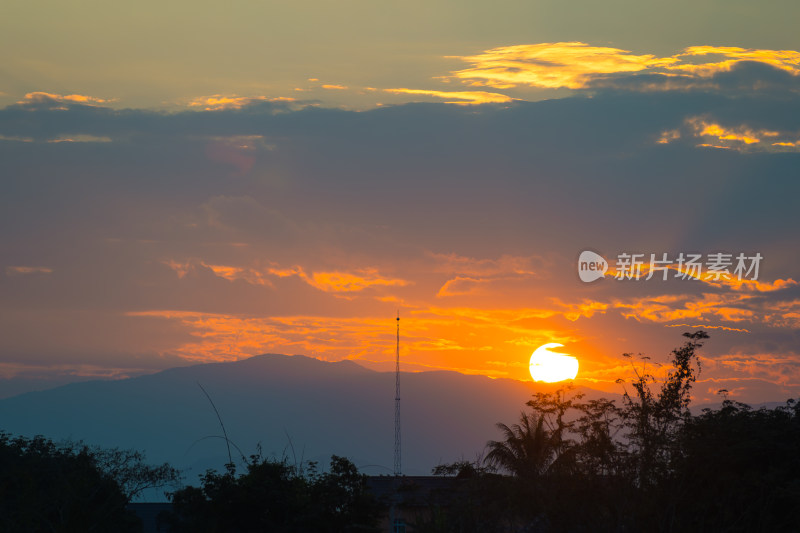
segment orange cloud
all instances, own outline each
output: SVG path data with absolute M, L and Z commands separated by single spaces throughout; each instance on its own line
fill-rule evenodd
M 192 267 L 191 263 L 187 262 L 180 263 L 170 259 L 161 262 L 164 264 L 174 271 L 175 271 L 179 279 L 184 278 L 188 273 Z
M 774 327 L 794 328 L 795 329 L 800 328 L 800 300 L 796 300 L 777 302 L 772 302 L 765 305 L 766 313 L 765 318 L 765 322 Z
M 182 345 L 175 350 L 176 354 L 187 359 L 209 361 L 232 360 L 257 354 L 279 351 L 286 353 L 302 353 L 333 361 L 385 354 L 388 360 L 393 347 L 391 320 L 362 317 L 342 318 L 307 316 L 272 317 L 255 317 L 182 311 L 155 310 L 128 313 L 129 316 L 154 317 L 178 321 L 187 326 L 196 340 Z M 404 337 L 411 343 L 422 342 L 428 345 L 428 350 L 437 345 L 437 338 L 418 339 L 404 321 Z M 439 343 L 440 349 L 447 343 Z
M 496 259 L 480 259 L 452 254 L 440 254 L 431 253 L 427 255 L 435 261 L 434 272 L 447 274 L 452 277 L 443 284 L 436 295 L 437 297 L 458 296 L 486 292 L 490 284 L 512 281 L 521 281 L 536 276 L 538 271 L 543 270 L 544 261 L 537 257 L 530 257 L 514 256 L 505 254 Z
M 688 48 L 674 57 L 684 61 L 689 58 L 696 58 L 702 56 L 715 56 L 720 57 L 722 61 L 693 64 L 680 63 L 666 66 L 667 69 L 679 70 L 702 76 L 710 76 L 718 72 L 730 70 L 732 66 L 741 61 L 755 61 L 765 63 L 795 75 L 800 73 L 800 52 L 788 50 L 749 49 L 734 47 L 694 46 Z
M 240 109 L 244 107 L 260 101 L 279 102 L 292 102 L 297 101 L 293 98 L 287 97 L 281 97 L 273 98 L 262 96 L 247 97 L 234 95 L 217 95 L 197 97 L 188 102 L 189 107 L 202 107 L 204 110 L 211 111 L 233 109 Z
M 231 282 L 241 280 L 254 285 L 261 285 L 272 286 L 271 282 L 265 278 L 261 271 L 253 268 L 240 267 L 227 265 L 211 264 L 196 259 L 180 262 L 171 259 L 162 261 L 162 264 L 167 266 L 176 273 L 180 280 L 199 267 L 208 269 L 216 276 L 227 280 Z
M 719 329 L 724 331 L 741 332 L 747 333 L 751 332 L 747 329 L 741 328 L 734 328 L 725 326 L 704 324 L 670 324 L 665 327 L 699 328 L 702 329 Z
M 112 100 L 77 94 L 63 95 L 38 91 L 25 94 L 24 99 L 16 103 L 21 104 L 34 104 L 60 102 L 77 103 L 85 105 L 92 105 L 111 102 Z M 59 109 L 66 109 L 65 106 Z
M 382 286 L 386 287 L 393 286 L 406 286 L 412 282 L 397 278 L 386 278 L 381 276 L 376 269 L 360 269 L 354 272 L 330 271 L 314 272 L 309 276 L 302 267 L 296 266 L 291 268 L 272 267 L 268 269 L 269 273 L 278 277 L 296 276 L 315 288 L 326 292 L 343 293 L 358 292 L 368 288 Z
M 702 124 L 702 130 L 697 134 L 701 136 L 714 136 L 721 140 L 733 140 L 743 142 L 747 144 L 757 143 L 761 141 L 752 130 L 746 130 L 742 133 L 738 133 L 733 130 L 728 130 L 723 128 L 717 124 Z
M 738 287 L 727 283 L 717 284 L 717 287 L 729 291 L 717 294 L 703 293 L 700 298 L 687 294 L 636 298 L 612 301 L 612 307 L 618 310 L 623 317 L 643 321 L 662 323 L 668 327 L 706 327 L 731 331 L 749 331 L 741 326 L 735 327 L 723 324 L 703 325 L 709 321 L 721 321 L 729 323 L 750 324 L 763 324 L 770 327 L 783 328 L 800 328 L 800 300 L 784 301 L 768 301 L 752 293 L 765 292 L 774 292 L 786 287 L 796 286 L 795 281 L 791 280 L 777 280 L 772 283 L 752 282 L 755 284 Z M 684 321 L 693 320 L 695 325 Z M 665 323 L 682 321 L 674 324 Z
M 375 270 L 363 270 L 358 273 L 336 272 L 320 272 L 312 274 L 311 278 L 306 280 L 313 286 L 321 290 L 328 292 L 357 292 L 370 287 L 379 286 L 404 286 L 411 283 L 405 280 L 380 277 Z
M 604 352 L 575 331 L 565 330 L 551 319 L 586 317 L 615 310 L 638 320 L 660 323 L 667 327 L 703 328 L 731 332 L 747 332 L 747 328 L 725 325 L 730 322 L 755 322 L 765 318 L 758 312 L 745 306 L 761 301 L 746 293 L 730 293 L 722 295 L 704 295 L 698 299 L 688 295 L 668 295 L 608 303 L 591 300 L 576 302 L 555 301 L 550 309 L 528 308 L 521 309 L 429 306 L 401 303 L 401 359 L 404 370 L 444 369 L 500 377 L 527 379 L 527 362 L 533 349 L 547 342 L 557 342 L 570 346 L 569 352 L 581 358 L 580 380 L 596 388 L 619 392 L 615 380 L 630 373 L 630 365 Z M 153 317 L 178 322 L 190 333 L 192 340 L 173 347 L 164 354 L 200 361 L 232 360 L 262 353 L 300 353 L 331 361 L 352 359 L 377 370 L 391 370 L 394 358 L 394 317 L 368 315 L 341 317 L 299 315 L 287 316 L 255 316 L 164 310 L 129 312 L 129 316 Z M 746 360 L 725 358 L 715 366 L 703 364 L 707 372 L 710 367 L 716 380 L 735 374 Z M 800 315 L 800 301 L 786 302 L 772 313 Z M 299 276 L 298 268 L 283 271 L 285 276 Z M 692 321 L 675 322 L 675 317 L 692 317 Z M 757 375 L 758 365 L 750 365 L 748 372 Z M 762 375 L 773 382 L 778 377 Z M 769 364 L 765 357 L 759 364 Z
M 800 148 L 800 140 L 792 142 L 776 142 L 772 143 L 773 146 L 789 148 Z
M 232 281 L 242 280 L 254 285 L 263 285 L 272 286 L 272 283 L 268 280 L 259 272 L 253 269 L 236 267 L 223 265 L 214 265 L 203 263 L 202 265 L 210 269 L 217 276 Z
M 209 265 L 204 263 L 204 265 L 212 270 L 216 276 L 224 278 L 233 281 L 239 279 L 240 275 L 244 270 L 240 268 L 218 265 Z
M 782 132 L 770 130 L 752 128 L 745 125 L 730 127 L 723 126 L 718 123 L 702 117 L 689 117 L 685 122 L 692 134 L 696 137 L 703 139 L 703 143 L 698 146 L 708 146 L 720 148 L 728 148 L 740 150 L 750 150 L 754 149 L 767 150 L 773 150 L 773 146 L 787 147 L 791 148 L 795 146 L 794 142 L 786 142 L 775 137 L 797 137 L 797 132 Z M 761 146 L 753 146 L 758 145 L 767 139 L 775 141 Z
M 346 86 L 335 84 L 323 84 L 322 87 L 323 89 L 334 90 L 345 90 L 349 88 Z
M 6 275 L 11 276 L 34 274 L 49 274 L 53 272 L 52 268 L 47 267 L 35 266 L 8 266 L 5 270 Z
M 509 309 L 486 309 L 470 307 L 446 307 L 432 306 L 426 308 L 414 311 L 415 314 L 430 315 L 438 317 L 451 317 L 460 320 L 469 320 L 469 322 L 479 324 L 502 324 L 506 325 L 523 320 L 533 318 L 548 318 L 557 314 L 556 310 L 548 309 L 525 308 Z
M 728 265 L 721 264 L 719 272 L 713 272 L 705 268 L 705 270 L 697 270 L 685 263 L 681 265 L 674 262 L 666 266 L 654 266 L 651 270 L 650 258 L 645 257 L 641 259 L 643 263 L 637 266 L 639 280 L 647 280 L 653 278 L 657 280 L 667 279 L 671 276 L 691 281 L 699 281 L 716 288 L 725 288 L 743 292 L 774 292 L 798 285 L 798 282 L 791 278 L 783 279 L 777 279 L 771 282 L 754 279 L 749 279 L 745 276 L 755 274 L 745 271 L 749 266 L 750 257 L 745 257 L 741 272 L 736 270 L 739 266 L 738 256 L 731 254 Z M 623 272 L 614 266 L 610 266 L 608 273 L 608 277 L 616 277 L 630 274 L 630 269 Z M 704 260 L 710 261 L 710 258 L 701 256 L 696 264 L 702 268 L 707 266 Z M 655 257 L 655 261 L 661 261 L 660 257 Z M 668 269 L 666 271 L 660 270 L 664 268 Z M 632 276 L 636 278 L 635 271 Z M 674 276 L 670 271 L 675 272 Z M 687 262 L 690 257 L 686 257 Z
M 359 269 L 353 272 L 337 271 L 323 271 L 308 273 L 301 266 L 294 266 L 287 269 L 274 265 L 266 268 L 213 264 L 197 259 L 181 262 L 170 260 L 161 262 L 176 272 L 179 278 L 183 278 L 196 267 L 203 267 L 212 271 L 215 276 L 231 281 L 243 280 L 254 285 L 274 286 L 267 276 L 283 278 L 296 276 L 312 287 L 325 292 L 336 293 L 353 293 L 376 287 L 403 287 L 411 284 L 411 282 L 400 278 L 391 278 L 383 276 L 375 269 Z
M 265 317 L 167 310 L 152 310 L 127 313 L 133 317 L 148 317 L 174 321 L 185 327 L 193 339 L 164 352 L 190 360 L 205 361 L 232 360 L 263 353 L 300 353 L 331 361 L 356 359 L 378 369 L 387 370 L 393 366 L 395 345 L 393 317 L 373 317 L 277 316 Z M 404 369 L 447 369 L 470 373 L 526 379 L 527 361 L 533 348 L 546 342 L 568 343 L 576 341 L 571 335 L 551 329 L 526 326 L 519 321 L 534 314 L 509 310 L 490 310 L 406 308 L 401 320 L 402 338 L 401 349 Z
M 480 279 L 469 277 L 458 276 L 445 282 L 436 294 L 436 297 L 455 296 L 473 294 L 478 290 L 478 286 L 489 282 L 491 280 L 485 279 Z
M 446 99 L 457 99 L 445 103 L 467 105 L 472 105 L 488 103 L 505 103 L 513 101 L 513 98 L 497 93 L 481 91 L 446 91 L 424 90 L 401 88 L 396 88 L 392 89 L 385 89 L 385 92 L 400 94 L 423 95 Z
M 738 379 L 755 378 L 790 386 L 800 385 L 800 365 L 795 357 L 783 355 L 762 353 L 760 354 L 725 354 L 711 359 L 703 358 L 703 365 L 721 372 L 727 371 L 737 376 Z
M 289 268 L 271 267 L 266 271 L 271 274 L 280 278 L 288 277 L 293 276 L 298 276 L 307 281 L 308 277 L 302 268 L 298 266 Z
M 207 110 L 239 109 L 252 103 L 259 100 L 266 100 L 266 97 L 244 97 L 232 96 L 215 95 L 206 97 L 198 97 L 192 100 L 189 104 L 190 107 L 203 107 Z
M 584 88 L 593 76 L 626 72 L 638 72 L 655 67 L 662 67 L 675 62 L 676 58 L 659 58 L 651 54 L 636 55 L 626 50 L 607 47 L 596 47 L 580 42 L 560 42 L 509 46 L 491 49 L 476 55 L 458 58 L 473 65 L 469 68 L 456 71 L 451 76 L 473 85 L 500 88 L 510 88 L 520 86 L 529 86 L 545 88 Z
M 638 55 L 623 49 L 594 46 L 581 42 L 557 42 L 517 45 L 494 48 L 475 55 L 455 57 L 472 65 L 468 68 L 455 71 L 442 80 L 456 79 L 473 86 L 487 86 L 506 89 L 515 87 L 560 88 L 578 89 L 590 87 L 594 81 L 616 74 L 654 73 L 686 79 L 706 80 L 716 73 L 728 71 L 741 61 L 755 61 L 764 63 L 796 75 L 800 74 L 800 52 L 789 50 L 748 49 L 733 47 L 691 46 L 672 56 L 660 57 L 650 54 Z M 641 90 L 665 90 L 686 88 L 686 83 L 672 83 L 668 79 L 642 86 Z
M 703 280 L 710 285 L 721 286 L 726 286 L 736 291 L 757 292 L 774 292 L 798 285 L 796 281 L 791 278 L 784 280 L 779 278 L 773 282 L 766 282 L 757 280 L 743 279 L 739 280 L 736 276 L 728 279 L 722 278 L 718 280 L 712 280 L 706 275 Z
M 729 293 L 720 295 L 704 293 L 701 298 L 694 297 L 687 295 L 667 295 L 655 297 L 632 298 L 626 301 L 614 301 L 613 307 L 620 310 L 623 317 L 654 322 L 669 322 L 689 319 L 702 320 L 713 317 L 731 322 L 737 322 L 755 318 L 755 312 L 742 304 L 750 299 L 751 295 Z
M 582 317 L 590 318 L 596 313 L 605 313 L 610 306 L 609 304 L 597 301 L 585 300 L 579 303 L 569 304 L 565 304 L 555 297 L 554 302 L 567 310 L 562 312 L 562 314 L 566 319 L 574 322 L 575 321 Z
M 663 144 L 667 144 L 673 141 L 680 139 L 681 135 L 680 130 L 674 129 L 675 130 L 670 130 L 662 132 L 656 143 Z
M 426 308 L 424 312 L 439 316 L 445 316 L 458 317 L 460 321 L 467 318 L 472 322 L 477 324 L 484 323 L 502 324 L 508 331 L 523 333 L 527 331 L 527 327 L 518 327 L 514 324 L 531 319 L 544 319 L 554 317 L 562 317 L 570 321 L 574 321 L 581 317 L 590 317 L 599 312 L 604 312 L 609 308 L 610 304 L 588 300 L 584 300 L 578 303 L 566 304 L 554 297 L 554 308 L 523 308 L 501 309 L 490 309 L 470 307 L 443 307 L 433 306 Z

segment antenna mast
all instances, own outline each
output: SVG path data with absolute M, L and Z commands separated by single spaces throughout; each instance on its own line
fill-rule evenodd
M 400 364 L 399 333 L 400 319 L 398 310 L 396 322 L 397 326 L 396 362 L 396 385 L 395 408 L 395 431 L 394 454 L 394 476 L 401 476 L 401 436 L 400 413 Z

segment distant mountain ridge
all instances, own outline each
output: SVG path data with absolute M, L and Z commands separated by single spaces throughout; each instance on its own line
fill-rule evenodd
M 254 453 L 259 442 L 265 454 L 286 455 L 292 460 L 316 460 L 325 466 L 331 453 L 349 457 L 367 474 L 390 473 L 393 462 L 394 424 L 394 373 L 373 371 L 351 361 L 327 362 L 308 357 L 266 354 L 235 362 L 200 364 L 122 380 L 80 382 L 0 400 L 0 431 L 29 436 L 40 434 L 56 439 L 69 438 L 103 446 L 144 450 L 150 463 L 167 461 L 188 471 L 187 481 L 192 482 L 208 468 L 222 469 L 228 458 L 221 430 L 212 408 L 197 383 L 203 384 L 220 412 L 229 437 L 245 456 Z M 474 457 L 483 450 L 487 440 L 499 437 L 494 424 L 515 422 L 531 395 L 542 388 L 535 384 L 446 371 L 401 373 L 403 473 L 427 475 L 436 464 Z M 587 389 L 592 397 L 604 395 Z

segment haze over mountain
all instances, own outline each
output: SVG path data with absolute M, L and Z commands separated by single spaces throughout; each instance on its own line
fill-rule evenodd
M 223 434 L 213 410 L 197 383 L 202 384 L 217 406 L 230 438 L 246 456 L 254 453 L 259 442 L 266 455 L 286 453 L 290 460 L 317 460 L 326 465 L 332 453 L 349 457 L 366 473 L 377 475 L 392 472 L 394 431 L 394 373 L 372 371 L 350 361 L 331 363 L 307 357 L 268 354 L 234 362 L 194 365 L 123 380 L 83 382 L 0 400 L 0 429 L 11 433 L 30 436 L 40 434 L 56 439 L 68 438 L 109 447 L 134 448 L 145 452 L 149 462 L 170 462 L 174 466 L 187 469 L 187 482 L 192 482 L 208 468 L 222 469 L 228 458 L 223 439 L 205 437 Z M 404 474 L 428 474 L 435 465 L 464 458 L 473 459 L 484 447 L 487 440 L 500 436 L 493 425 L 499 421 L 513 423 L 534 391 L 550 386 L 445 371 L 402 373 L 402 457 Z M 234 461 L 241 455 L 234 449 Z M 589 390 L 589 396 L 601 395 Z

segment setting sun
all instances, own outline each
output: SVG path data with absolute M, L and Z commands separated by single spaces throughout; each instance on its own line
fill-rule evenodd
M 541 381 L 549 383 L 557 382 L 576 378 L 579 365 L 577 358 L 566 354 L 557 353 L 549 351 L 550 348 L 556 348 L 564 345 L 557 343 L 548 343 L 537 348 L 533 353 L 530 360 L 530 372 L 534 381 Z

